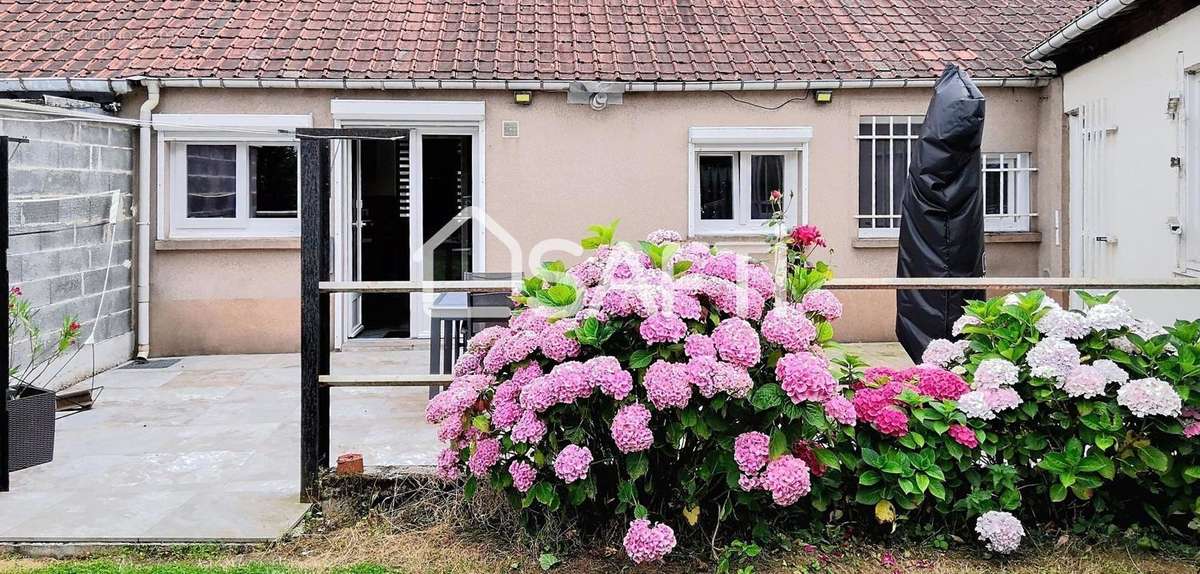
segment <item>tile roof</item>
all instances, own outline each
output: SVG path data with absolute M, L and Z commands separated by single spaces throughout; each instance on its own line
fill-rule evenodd
M 1041 76 L 1053 73 L 1051 64 L 1024 62 L 1022 56 L 1076 15 L 1092 6 L 1096 0 L 559 0 L 224 1 L 118 1 L 0 0 L 0 78 L 126 78 L 140 76 L 167 78 L 229 78 L 686 81 L 864 79 L 912 79 L 936 77 L 946 62 L 956 62 L 981 79 Z

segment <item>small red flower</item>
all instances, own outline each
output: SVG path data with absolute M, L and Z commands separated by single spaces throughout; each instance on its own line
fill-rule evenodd
M 70 331 L 74 332 L 80 330 L 81 326 L 78 322 L 74 321 L 70 323 L 69 327 L 68 327 Z
M 10 289 L 10 295 L 20 296 L 22 295 L 22 291 L 19 287 L 15 287 L 15 286 Z
M 772 190 L 770 194 L 770 201 L 775 202 L 779 202 L 782 198 L 782 193 L 778 190 Z
M 796 442 L 792 445 L 792 455 L 804 461 L 809 467 L 812 475 L 818 477 L 822 476 L 827 470 L 826 466 L 820 461 L 811 445 L 806 441 L 801 440 Z
M 802 225 L 794 228 L 790 234 L 790 240 L 793 246 L 803 249 L 813 246 L 825 247 L 826 245 L 819 229 L 813 225 Z

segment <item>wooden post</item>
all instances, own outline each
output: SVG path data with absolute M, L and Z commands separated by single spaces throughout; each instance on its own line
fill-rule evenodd
M 320 376 L 329 372 L 328 295 L 320 293 L 319 282 L 328 279 L 328 252 L 326 239 L 328 227 L 327 201 L 328 145 L 326 140 L 303 137 L 305 130 L 296 130 L 300 140 L 301 172 L 301 362 L 300 396 L 301 400 L 300 446 L 301 498 L 305 501 L 316 501 L 319 475 L 328 462 L 328 430 L 329 412 L 328 389 L 322 389 L 319 380 Z
M 8 353 L 6 352 L 1 360 L 4 373 L 0 386 L 0 492 L 9 492 L 9 418 L 7 402 L 8 384 Z M 4 195 L 1 210 L 5 222 L 8 218 L 8 159 L 9 155 L 8 146 L 9 140 L 7 136 L 0 135 L 0 182 L 0 192 Z M 0 245 L 5 256 L 3 276 L 6 292 L 9 288 L 9 276 L 7 264 L 8 235 L 7 230 Z M 6 323 L 6 342 L 8 328 Z

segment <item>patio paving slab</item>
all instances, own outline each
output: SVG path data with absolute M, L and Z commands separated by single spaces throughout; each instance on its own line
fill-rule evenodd
M 299 500 L 299 358 L 297 354 L 187 357 L 164 369 L 113 369 L 97 376 L 94 384 L 106 387 L 93 409 L 58 420 L 55 461 L 11 474 L 11 492 L 0 494 L 0 543 L 65 542 L 258 542 L 275 540 L 293 528 L 310 508 Z M 332 390 L 331 456 L 358 451 L 369 466 L 433 465 L 440 447 L 435 428 L 422 419 L 427 397 L 426 388 L 341 388 Z M 332 373 L 427 373 L 428 350 L 419 346 L 400 350 L 373 349 L 333 354 Z M 853 344 L 846 347 L 873 364 L 910 365 L 897 344 Z

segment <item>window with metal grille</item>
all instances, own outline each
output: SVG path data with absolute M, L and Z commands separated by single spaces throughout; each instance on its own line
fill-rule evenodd
M 889 238 L 898 236 L 902 201 L 907 189 L 907 176 L 924 116 L 908 115 L 866 116 L 861 117 L 857 137 L 859 150 L 858 173 L 858 235 L 862 238 Z M 1010 153 L 983 153 L 981 191 L 985 197 L 985 230 L 1018 232 L 1030 230 L 1030 173 L 1034 171 L 1028 152 Z

